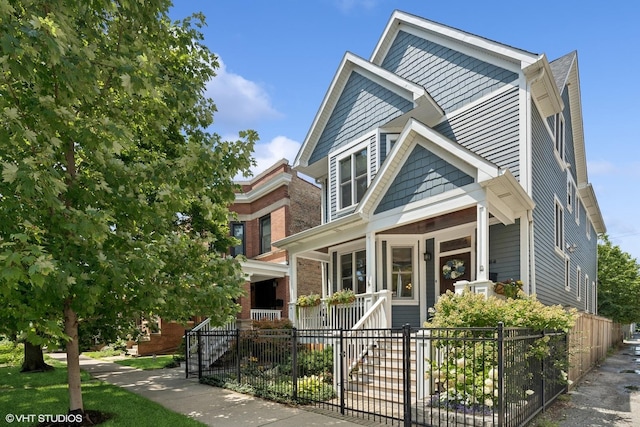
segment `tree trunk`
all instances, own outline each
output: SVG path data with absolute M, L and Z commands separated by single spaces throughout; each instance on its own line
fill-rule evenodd
M 78 319 L 77 315 L 71 306 L 71 300 L 65 301 L 64 314 L 64 324 L 65 334 L 69 336 L 70 340 L 66 344 L 69 394 L 69 409 L 71 413 L 84 413 L 81 388 L 81 379 L 79 359 Z
M 21 372 L 41 372 L 48 371 L 54 369 L 53 367 L 45 363 L 44 359 L 41 345 L 35 345 L 25 340 L 24 345 L 24 360 L 21 368 Z

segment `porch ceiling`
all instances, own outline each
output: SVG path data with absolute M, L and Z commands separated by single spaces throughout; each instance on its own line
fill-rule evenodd
M 254 260 L 247 260 L 241 263 L 243 272 L 247 277 L 247 281 L 255 282 L 278 278 L 282 278 L 288 275 L 289 265 L 270 262 Z

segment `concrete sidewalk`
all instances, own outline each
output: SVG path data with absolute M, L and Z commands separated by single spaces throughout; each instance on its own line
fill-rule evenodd
M 347 419 L 317 413 L 261 399 L 220 388 L 200 384 L 197 379 L 185 379 L 184 368 L 179 368 L 144 371 L 101 360 L 81 356 L 80 364 L 82 369 L 87 371 L 95 378 L 123 388 L 156 402 L 171 410 L 188 416 L 210 426 L 222 427 L 257 426 L 276 425 L 280 427 L 318 426 L 338 426 L 342 427 L 361 426 L 363 423 L 354 423 Z M 55 359 L 66 362 L 66 355 L 61 352 L 48 355 Z

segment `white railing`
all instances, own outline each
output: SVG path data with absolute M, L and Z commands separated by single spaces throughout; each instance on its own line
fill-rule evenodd
M 188 332 L 187 331 L 186 360 L 188 372 L 198 372 L 198 345 L 200 341 L 201 362 L 203 366 L 207 366 L 213 363 L 223 355 L 228 350 L 231 339 L 229 334 L 224 334 L 216 335 L 215 331 L 231 331 L 237 328 L 235 319 L 228 321 L 225 325 L 217 327 L 211 327 L 210 318 L 209 317 Z M 197 339 L 200 335 L 200 340 Z
M 358 324 L 376 302 L 381 299 L 385 299 L 384 308 L 386 318 L 386 322 L 375 326 L 371 325 L 366 327 L 379 328 L 385 328 L 390 326 L 391 314 L 390 302 L 391 302 L 390 291 L 385 290 L 374 293 L 362 294 L 357 294 L 354 302 L 345 304 L 329 305 L 327 299 L 323 299 L 320 305 L 311 307 L 297 307 L 294 302 L 290 306 L 290 312 L 295 313 L 295 324 L 298 329 L 351 329 Z M 383 318 L 377 317 L 378 321 Z
M 266 320 L 273 321 L 281 319 L 281 310 L 259 309 L 251 309 L 251 320 L 255 321 Z

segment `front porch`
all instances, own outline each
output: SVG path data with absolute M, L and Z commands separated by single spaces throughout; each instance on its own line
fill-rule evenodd
M 455 290 L 454 283 L 461 282 L 484 284 L 511 279 L 523 281 L 525 293 L 532 293 L 529 260 L 531 237 L 530 213 L 533 203 L 509 171 L 480 185 L 471 185 L 463 191 L 452 190 L 448 196 L 415 203 L 388 212 L 366 215 L 366 196 L 362 213 L 357 212 L 274 243 L 288 250 L 292 269 L 289 290 L 289 317 L 297 328 L 313 329 L 326 327 L 351 329 L 376 302 L 385 307 L 386 322 L 372 327 L 398 327 L 408 324 L 414 327 L 422 326 L 441 294 Z M 323 266 L 322 304 L 316 307 L 297 307 L 298 285 L 295 267 L 299 258 L 320 261 Z M 357 297 L 348 314 L 332 307 L 326 303 L 327 298 L 340 290 L 352 290 Z

